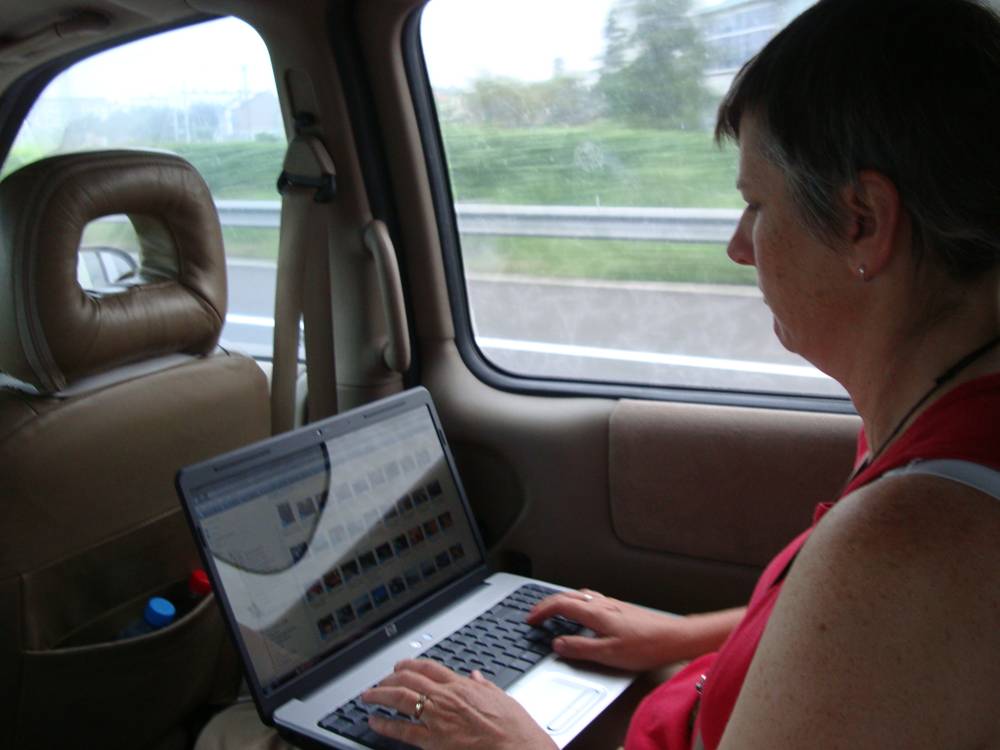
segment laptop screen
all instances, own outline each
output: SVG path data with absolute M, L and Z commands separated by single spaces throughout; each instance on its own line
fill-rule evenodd
M 194 520 L 215 563 L 217 578 L 234 616 L 259 684 L 266 696 L 327 657 L 397 616 L 404 609 L 483 563 L 477 541 L 427 406 L 405 411 L 278 458 L 251 464 L 227 479 L 199 487 L 190 498 Z

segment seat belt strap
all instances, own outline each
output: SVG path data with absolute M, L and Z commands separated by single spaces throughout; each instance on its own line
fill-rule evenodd
M 316 136 L 298 134 L 290 141 L 278 185 L 282 198 L 281 220 L 276 288 L 273 363 L 271 393 L 272 434 L 291 430 L 295 426 L 296 396 L 299 368 L 300 323 L 306 326 L 307 372 L 315 367 L 329 377 L 333 369 L 332 323 L 329 300 L 328 205 L 336 191 L 334 164 L 326 149 Z M 311 281 L 307 287 L 306 278 L 322 277 L 326 279 L 326 294 Z M 333 414 L 336 410 L 335 381 L 331 379 L 320 389 L 333 392 Z M 307 311 L 303 306 L 305 298 L 312 299 L 316 292 L 325 302 L 311 303 Z M 310 411 L 310 420 L 326 415 Z M 326 397 L 320 413 L 331 407 Z

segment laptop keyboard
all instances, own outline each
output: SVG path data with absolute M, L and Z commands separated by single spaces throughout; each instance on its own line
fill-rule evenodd
M 574 634 L 582 629 L 579 624 L 562 617 L 551 618 L 538 627 L 528 625 L 523 620 L 536 603 L 558 590 L 534 584 L 526 584 L 484 613 L 423 653 L 421 657 L 437 661 L 465 676 L 477 669 L 490 681 L 502 688 L 506 688 L 550 653 L 552 640 L 559 635 Z M 367 704 L 356 697 L 321 720 L 319 726 L 380 750 L 403 750 L 411 746 L 378 735 L 368 727 L 368 717 L 377 713 L 392 718 L 408 718 L 386 708 Z

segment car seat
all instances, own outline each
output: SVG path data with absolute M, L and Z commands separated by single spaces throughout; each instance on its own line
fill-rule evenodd
M 56 156 L 37 161 L 9 175 L 0 185 L 0 504 L 0 746 L 26 750 L 61 746 L 113 748 L 174 748 L 188 745 L 200 710 L 232 699 L 238 683 L 238 667 L 213 600 L 207 596 L 167 628 L 143 636 L 122 639 L 122 628 L 141 615 L 147 597 L 175 590 L 200 563 L 173 485 L 177 468 L 268 436 L 270 420 L 267 378 L 253 359 L 217 348 L 226 310 L 226 271 L 219 220 L 207 186 L 191 164 L 171 154 L 134 151 L 103 151 Z M 114 213 L 129 216 L 140 244 L 137 272 L 114 290 L 91 294 L 77 282 L 77 256 L 83 230 L 89 222 Z

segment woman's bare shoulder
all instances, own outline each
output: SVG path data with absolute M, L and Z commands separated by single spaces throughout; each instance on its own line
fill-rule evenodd
M 923 475 L 885 478 L 842 500 L 823 520 L 803 551 L 802 586 L 821 592 L 823 587 L 858 601 L 858 607 L 903 636 L 917 640 L 942 660 L 972 657 L 977 649 L 989 646 L 995 654 L 1000 648 L 1000 500 L 948 479 Z M 1000 663 L 995 662 L 1000 679 Z
M 765 632 L 729 726 L 746 740 L 733 747 L 801 746 L 822 747 L 989 747 L 990 738 L 1000 737 L 1000 722 L 995 716 L 995 687 L 1000 677 L 1000 571 L 1000 501 L 945 479 L 917 476 L 882 480 L 842 500 L 820 523 L 792 567 Z
M 1000 499 L 949 479 L 920 474 L 883 478 L 842 499 L 824 518 L 811 541 L 816 554 L 835 556 L 840 564 L 852 567 L 881 563 L 887 566 L 886 575 L 898 575 L 917 580 L 916 571 L 922 571 L 931 576 L 926 581 L 937 583 L 938 576 L 945 576 L 958 586 L 972 573 L 978 570 L 998 571 L 996 563 L 1000 558 Z

